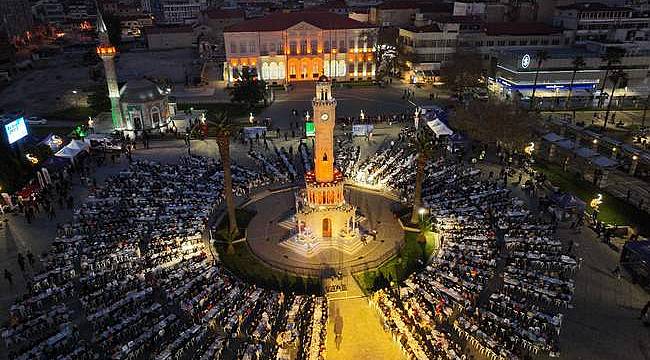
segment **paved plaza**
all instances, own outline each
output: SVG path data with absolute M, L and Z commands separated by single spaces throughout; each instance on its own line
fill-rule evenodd
M 611 274 L 620 255 L 602 243 L 591 230 L 585 228 L 579 236 L 571 232 L 564 225 L 559 234 L 564 241 L 575 240 L 577 257 L 583 260 L 577 275 L 573 308 L 566 311 L 561 336 L 562 359 L 650 359 L 650 328 L 644 327 L 637 318 L 641 308 L 649 298 L 649 294 L 625 278 L 619 279 Z M 376 312 L 369 305 L 364 297 L 330 301 L 331 320 L 328 325 L 328 359 L 401 359 L 403 355 L 388 333 L 383 330 Z M 14 285 L 10 285 L 3 279 L 0 283 L 0 320 L 6 320 L 9 305 L 25 291 L 25 279 L 21 274 L 16 259 L 17 253 L 30 251 L 37 256 L 46 251 L 53 241 L 57 222 L 69 221 L 71 214 L 69 210 L 57 208 L 57 218 L 50 221 L 41 213 L 30 226 L 21 215 L 9 215 L 0 228 L 0 267 L 9 269 L 14 275 Z M 349 89 L 337 89 L 338 116 L 358 116 L 357 111 L 360 107 L 368 114 L 409 111 L 409 104 L 401 98 L 400 86 L 386 89 L 371 88 Z M 401 232 L 383 232 L 394 228 L 389 208 L 394 203 L 377 195 L 351 190 L 349 199 L 367 214 L 369 224 L 386 236 L 384 243 L 380 243 L 383 248 L 395 247 L 402 238 Z M 275 223 L 269 223 L 281 215 L 280 211 L 262 211 L 281 202 L 287 210 L 293 206 L 292 193 L 285 193 L 280 200 L 272 198 L 265 199 L 255 204 L 260 215 L 254 219 L 251 228 L 264 232 L 263 236 L 251 236 L 251 245 L 261 244 L 262 251 L 275 244 L 281 234 Z M 291 93 L 279 95 L 275 103 L 258 116 L 271 116 L 275 125 L 285 129 L 289 128 L 291 109 L 301 110 L 309 106 L 313 90 L 307 87 L 296 87 Z M 175 162 L 188 151 L 180 140 L 153 141 L 150 149 L 136 149 L 134 159 L 147 159 L 165 162 Z M 384 142 L 396 136 L 400 128 L 384 126 L 377 127 L 375 139 L 369 142 L 363 138 L 355 139 L 355 145 L 361 146 L 361 159 L 369 156 Z M 214 140 L 192 140 L 191 153 L 218 158 L 218 152 Z M 94 170 L 94 176 L 100 184 L 106 177 L 125 169 L 128 164 L 123 157 L 117 164 L 108 164 Z M 255 162 L 246 155 L 249 146 L 234 141 L 231 151 L 235 161 L 245 166 L 255 166 Z M 73 177 L 73 193 L 76 205 L 87 195 L 87 188 L 81 184 L 78 177 Z M 298 148 L 298 137 L 286 140 L 273 138 L 273 145 Z M 335 346 L 335 330 L 337 311 L 342 321 L 340 350 Z M 34 270 L 28 267 L 27 277 L 41 268 L 37 263 Z M 264 153 L 264 145 L 255 144 L 255 148 Z M 265 224 L 270 224 L 267 232 Z M 7 356 L 1 352 L 0 358 Z M 276 254 L 283 258 L 285 254 Z
M 278 224 L 291 213 L 295 203 L 294 193 L 289 191 L 273 194 L 251 205 L 258 214 L 253 218 L 247 230 L 247 239 L 254 253 L 265 261 L 283 269 L 300 273 L 321 274 L 322 270 L 331 269 L 353 268 L 358 271 L 366 266 L 373 267 L 397 252 L 403 241 L 403 232 L 391 210 L 399 204 L 392 200 L 373 192 L 349 189 L 347 199 L 353 205 L 357 206 L 366 220 L 361 225 L 368 230 L 377 231 L 376 239 L 371 240 L 353 254 L 347 254 L 341 251 L 333 249 L 323 250 L 311 257 L 305 256 L 285 247 L 280 245 L 280 241 L 287 236 L 288 230 Z

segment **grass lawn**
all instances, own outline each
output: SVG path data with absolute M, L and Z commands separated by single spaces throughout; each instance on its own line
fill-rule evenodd
M 220 113 L 226 110 L 231 119 L 242 117 L 248 117 L 250 112 L 245 104 L 227 103 L 217 103 L 195 104 L 188 104 L 184 103 L 182 104 L 178 104 L 178 110 L 189 110 L 190 108 L 199 109 L 204 109 L 208 111 L 208 113 Z M 262 106 L 258 106 L 252 111 L 254 115 L 258 114 L 265 108 Z
M 591 212 L 589 205 L 590 201 L 599 193 L 603 195 L 603 202 L 600 208 L 599 219 L 604 222 L 617 225 L 636 225 L 644 233 L 650 232 L 650 226 L 647 215 L 633 206 L 605 192 L 601 189 L 569 172 L 564 172 L 561 167 L 553 164 L 543 164 L 539 163 L 535 168 L 545 174 L 548 180 L 555 186 L 559 187 L 561 191 L 573 193 L 587 203 L 587 211 Z
M 61 120 L 75 122 L 86 122 L 89 116 L 95 116 L 96 112 L 92 108 L 88 107 L 71 107 L 65 109 L 54 111 L 44 116 L 47 120 Z
M 228 253 L 228 245 L 224 243 L 225 239 L 227 220 L 227 215 L 224 219 L 218 227 L 216 238 L 215 247 L 219 255 L 220 260 L 228 269 L 241 278 L 245 280 L 266 288 L 286 290 L 301 293 L 320 293 L 321 286 L 318 278 L 306 278 L 294 275 L 284 271 L 272 269 L 264 264 L 254 255 L 246 241 L 233 244 L 234 252 Z M 237 209 L 237 221 L 239 229 L 244 229 L 255 215 L 255 212 L 244 209 Z
M 405 244 L 397 255 L 388 261 L 377 269 L 354 275 L 361 288 L 367 293 L 371 292 L 377 281 L 377 278 L 381 276 L 390 282 L 395 280 L 402 281 L 407 278 L 410 274 L 423 267 L 426 261 L 437 248 L 436 240 L 431 232 L 426 237 L 426 243 L 422 243 L 418 242 L 419 233 L 407 232 L 405 235 Z

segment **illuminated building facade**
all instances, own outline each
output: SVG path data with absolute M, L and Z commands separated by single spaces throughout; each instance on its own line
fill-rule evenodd
M 375 78 L 374 48 L 377 31 L 376 27 L 336 14 L 324 11 L 305 11 L 301 12 L 273 14 L 260 19 L 248 20 L 224 29 L 224 42 L 226 49 L 226 62 L 224 66 L 224 79 L 230 83 L 236 80 L 243 67 L 255 68 L 261 79 L 278 84 L 299 81 L 314 81 L 324 75 L 338 81 L 361 80 L 371 80 Z

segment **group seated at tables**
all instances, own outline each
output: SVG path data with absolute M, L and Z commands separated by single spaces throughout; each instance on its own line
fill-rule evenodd
M 210 251 L 205 234 L 208 217 L 221 202 L 223 195 L 223 171 L 218 161 L 200 157 L 186 157 L 177 164 L 168 165 L 146 161 L 134 161 L 126 171 L 107 179 L 104 185 L 91 189 L 86 201 L 75 209 L 73 220 L 62 226 L 48 254 L 41 260 L 44 270 L 30 280 L 27 294 L 17 300 L 10 310 L 10 319 L 1 332 L 10 359 L 92 359 L 103 358 L 126 359 L 263 359 L 282 358 L 288 353 L 295 353 L 298 359 L 323 359 L 325 355 L 325 332 L 328 315 L 327 304 L 322 297 L 286 293 L 262 288 L 242 281 L 228 271 Z M 233 165 L 234 190 L 243 196 L 253 189 L 282 179 Z M 285 332 L 292 341 L 277 341 Z
M 466 354 L 478 352 L 491 359 L 519 359 L 540 354 L 559 356 L 559 336 L 563 317 L 562 310 L 571 307 L 574 288 L 573 276 L 579 264 L 555 234 L 555 226 L 530 213 L 523 201 L 513 196 L 501 181 L 485 175 L 477 168 L 448 160 L 432 159 L 427 163 L 422 192 L 423 204 L 433 221 L 439 248 L 424 268 L 409 276 L 398 288 L 382 290 L 372 295 L 369 302 L 379 310 L 386 328 L 400 344 L 409 359 L 462 359 Z M 414 155 L 404 142 L 398 140 L 356 168 L 362 181 L 381 181 L 391 185 L 389 189 L 408 196 L 413 189 L 401 179 L 412 175 Z

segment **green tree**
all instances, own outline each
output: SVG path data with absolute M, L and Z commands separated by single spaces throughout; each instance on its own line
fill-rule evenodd
M 572 75 L 570 83 L 569 92 L 565 105 L 565 108 L 568 108 L 569 104 L 572 103 L 573 87 L 576 75 L 577 72 L 585 67 L 586 65 L 584 57 L 578 56 L 572 61 L 573 69 Z M 573 115 L 573 119 L 575 119 L 575 106 L 572 106 Z
M 234 195 L 232 181 L 231 161 L 229 149 L 230 140 L 233 130 L 233 126 L 226 112 L 220 112 L 219 114 L 209 114 L 208 124 L 212 126 L 216 129 L 216 140 L 218 147 L 221 161 L 223 166 L 224 176 L 224 197 L 226 201 L 227 212 L 229 225 L 228 230 L 230 236 L 234 237 L 239 233 L 236 218 Z
M 230 91 L 232 103 L 233 102 L 247 105 L 249 109 L 253 109 L 258 104 L 263 101 L 266 106 L 267 97 L 267 91 L 266 89 L 267 85 L 265 81 L 258 79 L 256 70 L 248 67 L 243 67 L 239 79 L 235 82 L 234 86 Z
M 468 89 L 474 87 L 482 86 L 483 66 L 481 56 L 475 52 L 460 50 L 454 54 L 450 60 L 444 63 L 441 72 L 441 76 L 447 87 L 456 92 L 459 97 L 462 94 Z
M 612 72 L 609 79 L 612 81 L 612 89 L 609 95 L 609 101 L 607 105 L 604 121 L 602 128 L 603 133 L 606 129 L 607 123 L 608 123 L 609 115 L 615 90 L 626 85 L 628 77 L 626 73 L 622 69 L 617 69 Z
M 88 98 L 88 104 L 95 114 L 111 110 L 111 105 L 110 100 L 108 96 L 108 90 L 106 85 L 98 85 L 93 87 L 89 93 Z
M 548 53 L 544 50 L 540 50 L 536 52 L 537 64 L 537 66 L 534 79 L 533 89 L 530 102 L 530 109 L 533 110 L 535 109 L 535 96 L 539 73 L 543 65 L 544 61 L 545 61 L 549 58 Z
M 621 58 L 625 55 L 626 51 L 624 48 L 616 47 L 607 47 L 605 53 L 601 57 L 601 62 L 605 62 L 605 73 L 603 77 L 601 86 L 600 91 L 599 106 L 603 106 L 602 105 L 604 99 L 603 95 L 606 84 L 608 79 L 612 79 L 609 75 L 612 70 L 614 70 L 615 66 L 621 63 Z
M 493 100 L 486 102 L 473 102 L 466 108 L 457 108 L 450 118 L 450 125 L 472 139 L 487 145 L 494 145 L 499 142 L 505 149 L 521 151 L 526 144 L 531 141 L 533 129 L 541 125 L 539 117 L 536 113 L 527 111 L 514 104 Z

